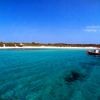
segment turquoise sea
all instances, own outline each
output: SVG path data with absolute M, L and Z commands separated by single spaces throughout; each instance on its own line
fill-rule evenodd
M 86 50 L 74 50 L 68 49 L 70 50 L 62 49 L 43 49 L 25 50 L 21 50 L 17 49 L 19 50 L 0 50 L 0 100 L 100 100 L 100 57 L 98 56 L 90 56 L 86 54 Z

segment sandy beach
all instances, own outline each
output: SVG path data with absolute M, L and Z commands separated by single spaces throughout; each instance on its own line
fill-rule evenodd
M 0 47 L 0 49 L 37 49 L 35 48 L 40 49 L 38 48 L 47 49 L 96 49 L 96 47 L 63 47 L 51 46 L 27 46 L 19 47 L 15 46 L 17 47 Z

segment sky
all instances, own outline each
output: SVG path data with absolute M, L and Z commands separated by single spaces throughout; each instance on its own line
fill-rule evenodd
M 96 44 L 100 43 L 100 0 L 0 0 L 0 41 L 7 42 L 33 42 L 52 43 L 59 43 L 57 42 L 64 43 L 90 43 Z

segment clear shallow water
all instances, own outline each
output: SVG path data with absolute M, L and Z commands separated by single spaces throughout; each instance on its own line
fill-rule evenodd
M 36 49 L 38 50 L 0 50 L 0 100 L 90 100 L 88 99 L 95 100 L 100 100 L 100 57 L 96 56 L 91 56 L 87 55 L 85 50 L 59 50 L 55 49 L 49 50 L 40 50 Z

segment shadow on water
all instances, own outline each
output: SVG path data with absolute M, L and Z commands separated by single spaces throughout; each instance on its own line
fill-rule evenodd
M 65 81 L 69 83 L 75 82 L 75 81 L 79 80 L 83 80 L 85 77 L 85 75 L 80 72 L 72 70 L 69 75 L 65 76 Z
M 100 55 L 87 55 L 92 58 L 96 58 L 100 59 Z

